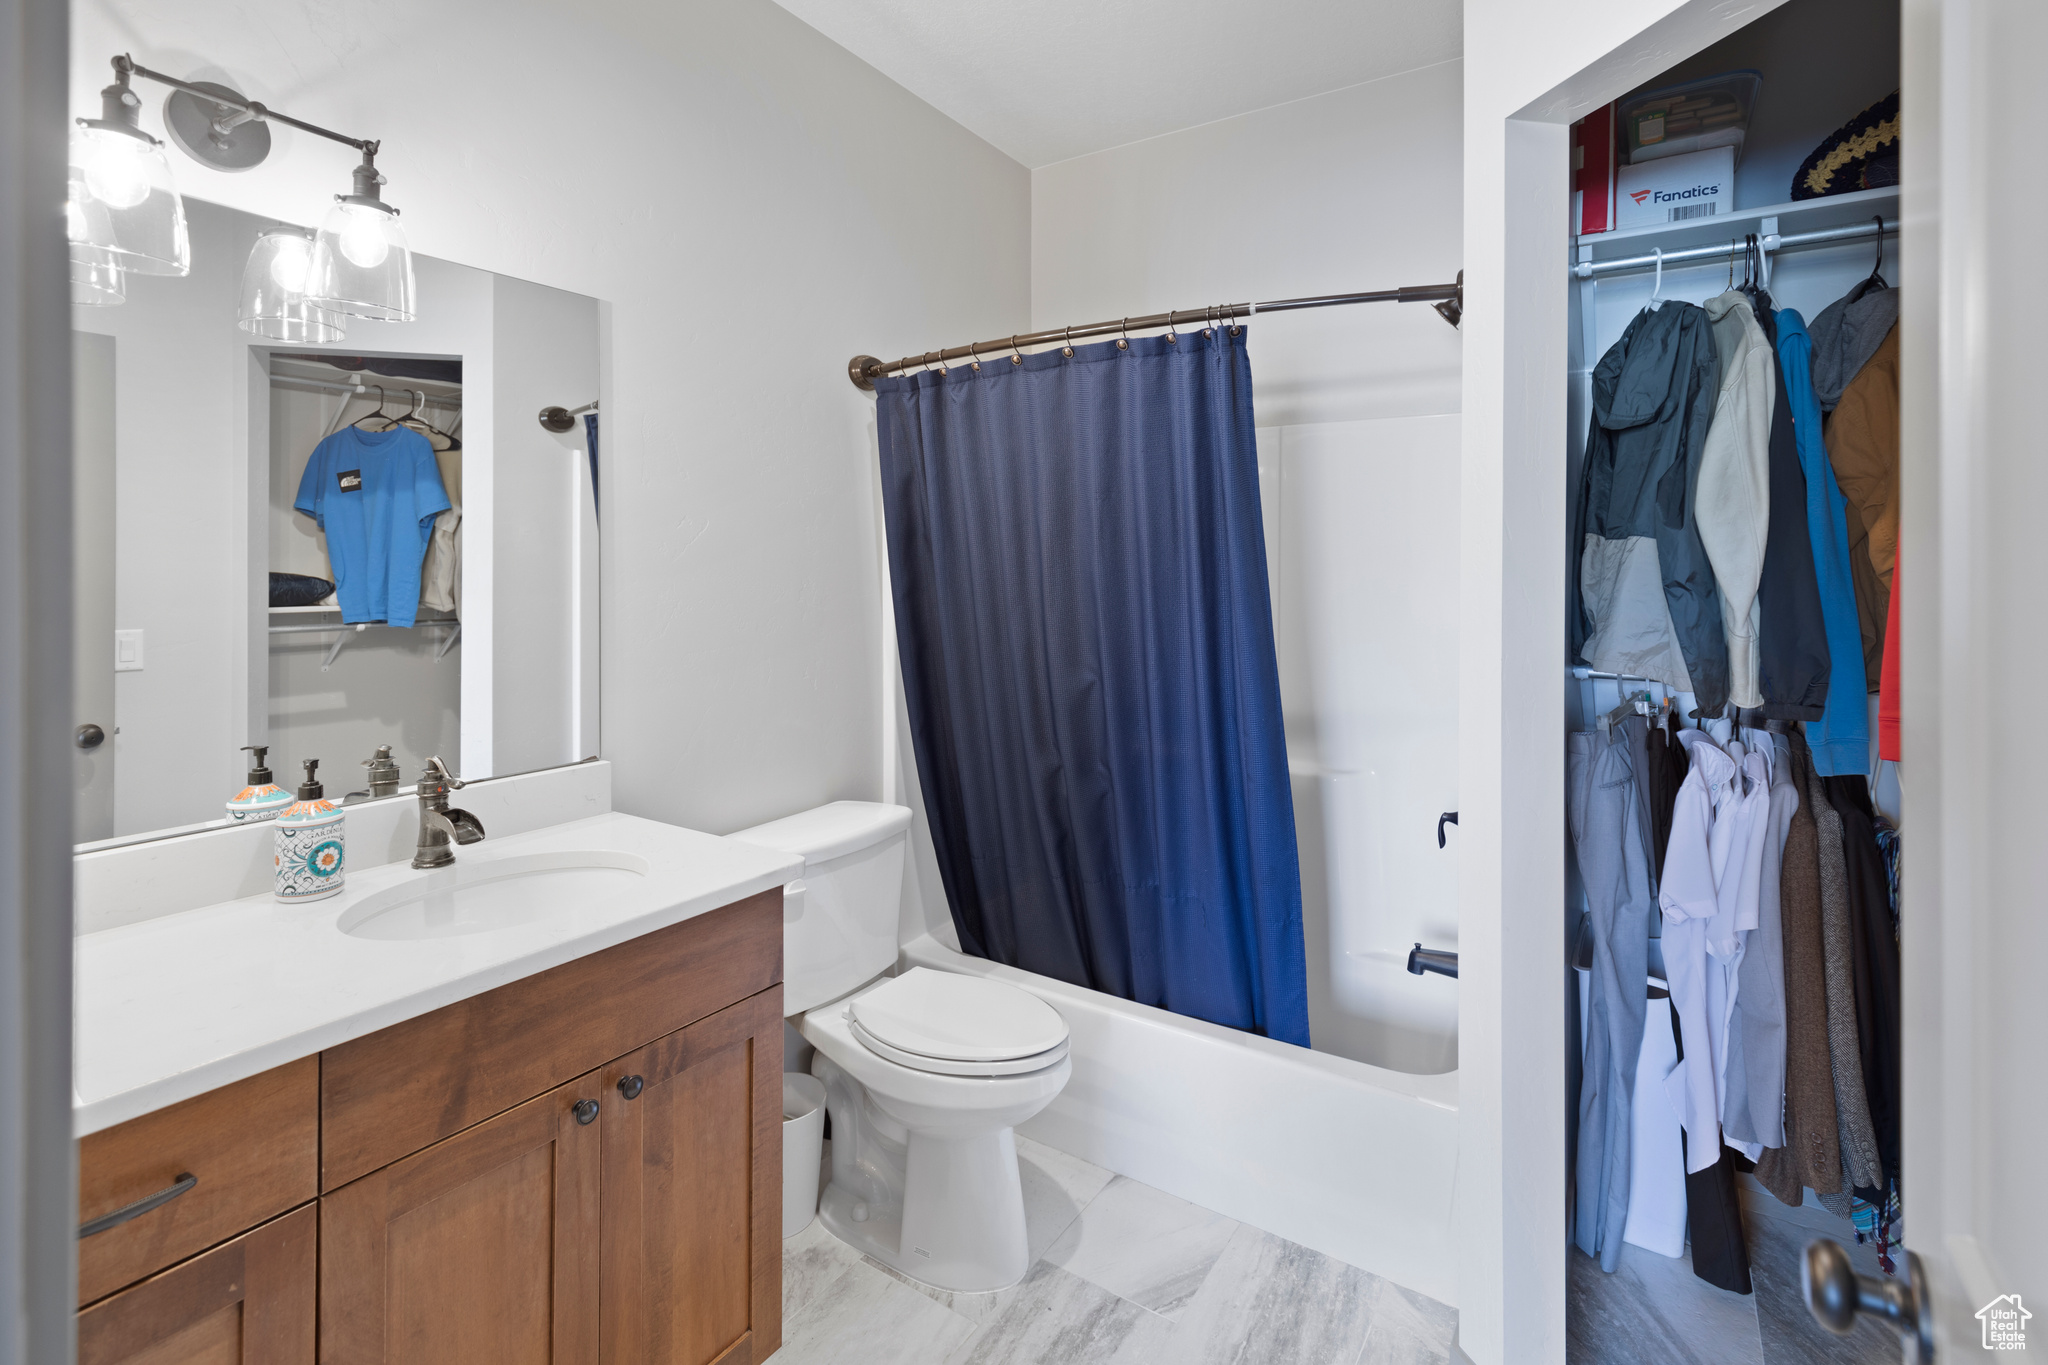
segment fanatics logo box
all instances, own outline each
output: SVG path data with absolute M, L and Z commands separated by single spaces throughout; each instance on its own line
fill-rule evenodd
M 1705 219 L 1730 213 L 1733 209 L 1734 148 L 1721 147 L 1683 155 L 1659 158 L 1642 164 L 1620 166 L 1616 173 L 1616 227 L 1625 228 Z

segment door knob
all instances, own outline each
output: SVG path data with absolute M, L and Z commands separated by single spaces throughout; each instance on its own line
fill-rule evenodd
M 628 1075 L 620 1079 L 617 1083 L 617 1088 L 625 1099 L 629 1101 L 637 1099 L 644 1089 L 644 1078 L 639 1075 Z
M 1905 1274 L 1897 1280 L 1865 1276 L 1854 1270 L 1844 1249 L 1832 1240 L 1822 1239 L 1809 1243 L 1802 1261 L 1802 1285 L 1809 1310 L 1822 1327 L 1837 1335 L 1846 1335 L 1853 1329 L 1858 1312 L 1871 1313 L 1893 1325 L 1908 1351 L 1907 1360 L 1921 1365 L 1934 1365 L 1934 1315 L 1927 1299 L 1926 1282 L 1919 1257 L 1911 1251 L 1905 1252 Z
M 91 750 L 101 745 L 106 737 L 105 732 L 100 725 L 93 723 L 86 723 L 77 727 L 74 737 L 76 745 L 79 749 Z
M 590 1099 L 584 1099 L 576 1102 L 572 1107 L 572 1112 L 579 1125 L 587 1125 L 591 1123 L 599 1116 L 600 1106 L 596 1100 Z

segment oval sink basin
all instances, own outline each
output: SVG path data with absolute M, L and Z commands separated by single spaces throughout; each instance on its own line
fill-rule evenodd
M 343 913 L 336 927 L 357 938 L 393 941 L 434 939 L 492 932 L 551 919 L 572 918 L 581 910 L 634 887 L 649 872 L 649 864 L 639 856 L 622 852 L 577 850 L 462 862 L 421 874 L 369 896 Z

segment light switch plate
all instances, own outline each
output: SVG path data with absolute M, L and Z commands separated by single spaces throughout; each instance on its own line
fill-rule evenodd
M 141 671 L 144 667 L 144 631 L 140 629 L 115 630 L 115 671 Z

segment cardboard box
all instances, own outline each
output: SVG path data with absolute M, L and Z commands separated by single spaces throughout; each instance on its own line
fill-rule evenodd
M 1734 211 L 1733 181 L 1735 152 L 1732 147 L 1722 147 L 1618 167 L 1616 178 L 1617 227 L 1626 228 L 1710 218 Z
M 1574 180 L 1574 221 L 1576 233 L 1583 234 L 1611 231 L 1616 225 L 1615 178 L 1617 158 L 1616 105 L 1611 102 L 1572 125 Z

